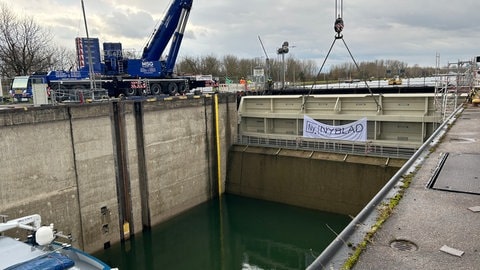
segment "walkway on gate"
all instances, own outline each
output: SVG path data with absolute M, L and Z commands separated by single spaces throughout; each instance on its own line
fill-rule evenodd
M 418 147 L 414 146 L 400 146 L 393 142 L 391 146 L 385 145 L 376 145 L 371 143 L 359 142 L 343 141 L 323 140 L 302 138 L 290 139 L 268 138 L 244 135 L 236 137 L 236 144 L 242 145 L 268 147 L 298 150 L 305 150 L 327 152 L 343 154 L 350 154 L 366 156 L 388 157 L 393 158 L 408 159 L 417 151 Z

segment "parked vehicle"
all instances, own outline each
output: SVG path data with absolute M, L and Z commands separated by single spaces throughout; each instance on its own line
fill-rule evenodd
M 12 83 L 10 91 L 10 95 L 14 100 L 19 101 L 27 101 L 33 97 L 33 84 L 37 83 L 38 84 L 42 83 L 46 83 L 46 79 L 45 74 L 35 74 L 30 76 L 19 76 L 15 77 Z

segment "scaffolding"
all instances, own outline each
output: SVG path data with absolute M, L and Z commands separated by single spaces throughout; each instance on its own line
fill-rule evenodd
M 473 60 L 463 61 L 459 61 L 455 63 L 448 63 L 446 67 L 442 68 L 440 66 L 440 57 L 438 53 L 436 56 L 435 95 L 435 106 L 437 111 L 441 112 L 442 120 L 447 119 L 452 112 L 454 112 L 458 105 L 464 101 L 463 98 L 468 96 L 474 87 L 476 78 L 477 65 Z

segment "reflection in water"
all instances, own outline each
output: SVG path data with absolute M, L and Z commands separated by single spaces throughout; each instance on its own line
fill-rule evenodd
M 94 255 L 112 265 L 121 269 L 214 269 L 228 270 L 233 269 L 305 269 L 335 237 L 334 231 L 338 234 L 350 221 L 347 216 L 321 212 L 269 202 L 231 195 L 224 195 L 221 200 L 215 199 L 198 206 L 189 211 L 134 237 L 130 241 L 115 245 Z

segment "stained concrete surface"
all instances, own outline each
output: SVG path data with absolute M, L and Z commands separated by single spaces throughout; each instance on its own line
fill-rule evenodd
M 422 163 L 412 180 L 411 184 L 391 216 L 376 233 L 373 240 L 362 254 L 353 269 L 480 269 L 480 212 L 469 211 L 469 207 L 480 206 L 480 195 L 431 189 L 425 187 L 431 179 L 444 153 L 454 156 L 465 155 L 480 155 L 480 107 L 467 106 L 434 150 Z M 449 178 L 455 178 L 455 181 L 467 180 L 472 176 L 480 174 L 480 164 L 468 162 L 468 166 L 462 163 L 442 169 L 448 171 Z M 444 246 L 464 252 L 460 257 L 440 250 Z M 399 248 L 397 240 L 401 240 L 407 248 Z

